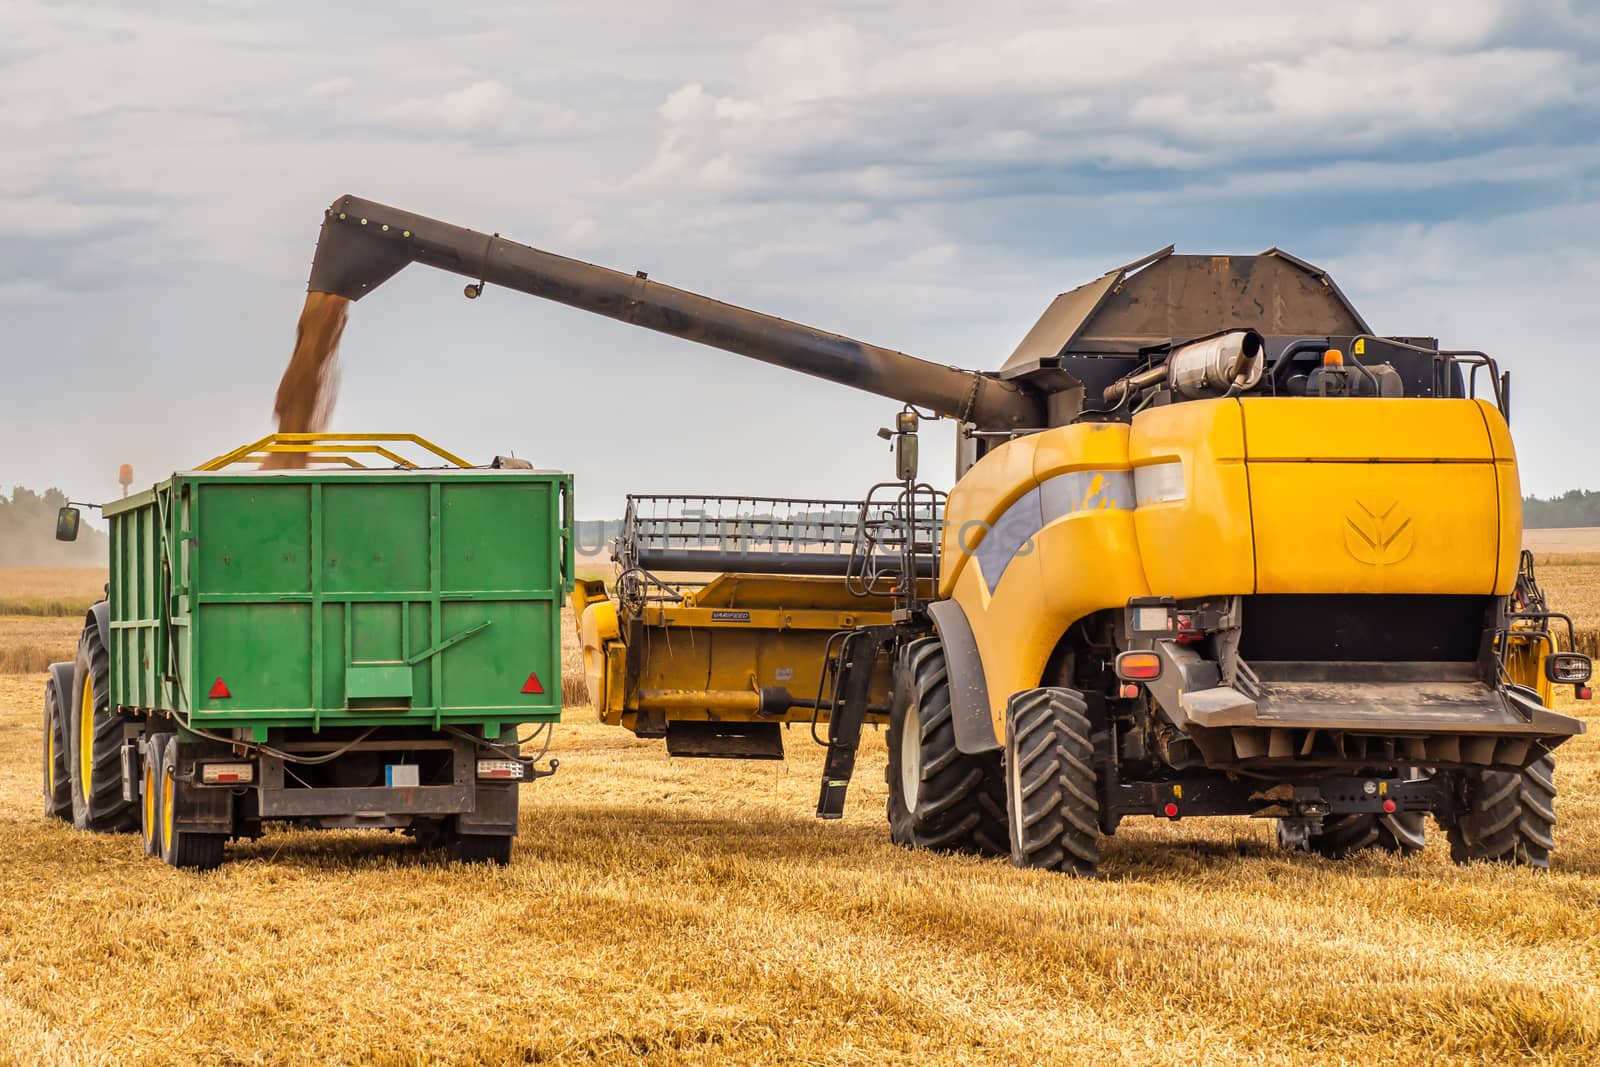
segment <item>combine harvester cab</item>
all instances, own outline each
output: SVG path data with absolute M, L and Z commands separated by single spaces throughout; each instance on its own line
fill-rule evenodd
M 412 435 L 277 435 L 261 440 L 104 508 L 112 533 L 109 597 L 88 613 L 76 664 L 53 668 L 46 708 L 54 708 L 45 761 L 62 760 L 72 802 L 53 811 L 87 830 L 142 829 L 147 852 L 176 866 L 205 869 L 220 864 L 228 838 L 258 836 L 267 821 L 317 828 L 392 828 L 462 859 L 507 863 L 517 826 L 517 786 L 547 774 L 519 749 L 522 726 L 551 729 L 560 716 L 560 605 L 572 574 L 571 479 L 565 474 L 516 467 L 476 468 Z M 256 469 L 264 458 L 286 452 L 341 466 L 292 470 Z M 404 455 L 410 445 L 432 453 L 422 467 Z M 386 470 L 364 466 L 373 456 L 394 464 Z
M 1176 255 L 1170 246 L 1058 297 L 997 372 L 953 368 L 415 214 L 347 195 L 326 211 L 309 288 L 356 301 L 413 261 L 467 276 L 469 298 L 494 284 L 902 401 L 895 429 L 896 479 L 862 501 L 843 574 L 819 569 L 818 546 L 772 541 L 759 553 L 728 542 L 808 505 L 769 499 L 690 532 L 632 511 L 621 546 L 618 597 L 586 584 L 575 601 L 587 672 L 604 716 L 687 755 L 776 755 L 779 723 L 807 719 L 827 747 L 818 815 L 839 816 L 863 724 L 887 715 L 890 838 L 908 846 L 1010 854 L 1016 864 L 1088 875 L 1098 868 L 1100 840 L 1128 816 L 1242 815 L 1277 819 L 1280 844 L 1339 858 L 1371 846 L 1405 854 L 1422 848 L 1426 813 L 1446 827 L 1454 859 L 1548 865 L 1553 838 L 1554 748 L 1584 725 L 1551 709 L 1558 685 L 1587 699 L 1591 662 L 1573 650 L 1570 620 L 1547 607 L 1521 541 L 1520 488 L 1506 420 L 1509 382 L 1487 354 L 1443 349 L 1434 338 L 1377 336 L 1324 272 L 1275 248 L 1253 256 Z M 928 416 L 960 424 L 955 484 L 946 498 L 916 478 L 916 425 Z

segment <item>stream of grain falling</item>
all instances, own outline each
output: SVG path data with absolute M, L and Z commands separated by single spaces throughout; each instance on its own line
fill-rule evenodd
M 347 298 L 330 293 L 309 292 L 299 319 L 295 349 L 277 390 L 274 409 L 279 432 L 322 432 L 327 430 L 337 393 L 336 357 L 350 302 Z M 263 467 L 275 469 L 300 468 L 306 466 L 305 454 L 274 453 L 263 463 Z

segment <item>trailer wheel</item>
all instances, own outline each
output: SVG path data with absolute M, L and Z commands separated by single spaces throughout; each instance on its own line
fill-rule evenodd
M 149 736 L 146 743 L 146 752 L 141 772 L 140 807 L 140 822 L 145 854 L 152 857 L 161 857 L 161 829 L 164 819 L 162 803 L 162 780 L 160 776 L 163 754 L 173 739 L 171 734 L 163 733 Z
M 109 696 L 109 659 L 97 626 L 92 623 L 86 624 L 79 643 L 74 672 L 72 703 L 68 710 L 70 746 L 68 758 L 71 781 L 72 820 L 76 828 L 104 832 L 120 832 L 135 829 L 137 815 L 132 804 L 124 799 L 120 748 L 123 742 L 123 721 L 111 708 Z
M 905 645 L 896 661 L 891 713 L 886 739 L 889 754 L 886 777 L 889 788 L 887 810 L 891 841 L 902 846 L 992 855 L 1005 853 L 1006 824 L 1002 769 L 996 754 L 977 756 L 963 754 L 956 745 L 946 660 L 938 638 L 928 636 Z
M 510 863 L 513 840 L 512 834 L 466 835 L 457 833 L 448 843 L 447 853 L 451 862 L 472 863 L 485 863 L 497 866 L 505 866 Z
M 1283 832 L 1282 820 L 1279 820 L 1279 846 L 1315 853 L 1329 859 L 1344 859 L 1362 850 L 1373 849 L 1408 856 L 1421 852 L 1425 845 L 1425 813 L 1406 812 L 1382 815 L 1357 813 L 1325 817 L 1321 832 L 1308 835 L 1302 843 L 1288 844 Z
M 159 767 L 160 794 L 158 802 L 160 823 L 160 855 L 165 862 L 174 867 L 201 871 L 214 869 L 223 863 L 226 835 L 196 832 L 177 826 L 175 816 L 179 798 L 185 790 L 194 787 L 177 777 L 177 760 L 179 745 L 173 740 L 162 746 Z
M 1015 694 L 1008 705 L 1005 753 L 1005 773 L 1012 858 L 1015 865 L 1089 876 L 1095 875 L 1099 860 L 1099 806 L 1092 731 L 1085 700 L 1078 691 L 1064 688 L 1040 688 Z
M 69 663 L 50 664 L 43 705 L 42 759 L 44 812 L 47 818 L 70 821 L 72 817 L 72 789 L 69 766 L 65 705 L 70 693 L 73 665 Z
M 1464 808 L 1457 816 L 1444 820 L 1454 862 L 1487 861 L 1548 869 L 1553 846 L 1555 784 L 1553 756 L 1547 754 L 1520 772 L 1482 771 L 1461 776 Z

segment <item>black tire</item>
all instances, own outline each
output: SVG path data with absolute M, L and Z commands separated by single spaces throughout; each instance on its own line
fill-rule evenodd
M 174 815 L 183 790 L 194 787 L 177 777 L 178 744 L 173 739 L 161 748 L 158 778 L 161 784 L 161 798 L 158 804 L 161 819 L 160 854 L 163 861 L 176 868 L 202 871 L 216 869 L 224 860 L 225 834 L 195 832 L 176 825 Z
M 100 832 L 125 832 L 137 828 L 137 813 L 133 804 L 123 798 L 121 748 L 124 738 L 123 720 L 110 707 L 108 654 L 95 623 L 87 623 L 80 639 L 75 665 L 71 708 L 67 709 L 72 812 L 72 820 L 76 828 Z
M 146 753 L 141 772 L 140 807 L 140 828 L 145 854 L 152 857 L 161 857 L 161 829 L 164 817 L 162 802 L 163 792 L 160 771 L 164 750 L 173 741 L 170 733 L 150 735 L 146 741 Z
M 1453 861 L 1459 864 L 1480 861 L 1548 868 L 1553 847 L 1555 785 L 1553 756 L 1546 754 L 1521 772 L 1486 771 L 1466 774 L 1461 779 L 1464 808 L 1460 815 L 1445 822 Z
M 72 786 L 69 767 L 69 743 L 66 731 L 65 701 L 70 693 L 73 665 L 69 663 L 50 664 L 43 702 L 42 769 L 43 808 L 47 818 L 68 821 L 72 819 Z
M 1042 688 L 1014 694 L 1008 707 L 1005 753 L 1005 773 L 1012 859 L 1016 866 L 1089 876 L 1096 874 L 1099 860 L 1099 816 L 1098 785 L 1091 725 L 1085 701 L 1079 691 L 1063 688 Z
M 513 834 L 469 835 L 457 834 L 447 844 L 447 853 L 451 862 L 472 863 L 485 863 L 497 866 L 505 866 L 510 863 L 513 843 Z
M 1322 832 L 1309 836 L 1304 849 L 1330 859 L 1343 859 L 1363 850 L 1373 849 L 1406 856 L 1419 854 L 1425 846 L 1425 813 L 1406 812 L 1381 815 L 1357 813 L 1324 817 Z
M 889 752 L 886 778 L 889 789 L 887 809 L 891 841 L 902 846 L 987 855 L 1004 855 L 1007 839 L 1003 773 L 998 753 L 973 756 L 961 753 L 956 745 L 946 659 L 938 638 L 928 637 L 908 643 L 897 657 L 890 719 L 886 740 Z

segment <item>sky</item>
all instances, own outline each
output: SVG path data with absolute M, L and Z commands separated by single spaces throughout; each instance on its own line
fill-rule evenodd
M 348 192 L 954 365 L 996 369 L 1055 295 L 1172 242 L 1183 252 L 1248 254 L 1276 245 L 1329 270 L 1375 330 L 1490 351 L 1513 376 L 1513 428 L 1529 493 L 1600 488 L 1594 346 L 1600 328 L 1600 6 L 1579 1 L 1200 5 L 1189 2 L 755 4 L 178 2 L 0 3 L 0 486 L 59 487 L 87 501 L 113 497 L 121 462 L 146 484 L 271 431 L 272 396 L 288 356 L 322 208 Z M 468 304 L 458 278 L 413 266 L 354 306 L 344 340 L 335 431 L 415 431 L 476 460 L 507 452 L 576 474 L 581 517 L 616 517 L 628 491 L 709 491 L 851 498 L 892 472 L 876 429 L 891 422 L 896 403 L 498 289 Z M 936 426 L 923 440 L 924 474 L 948 484 L 954 435 Z

